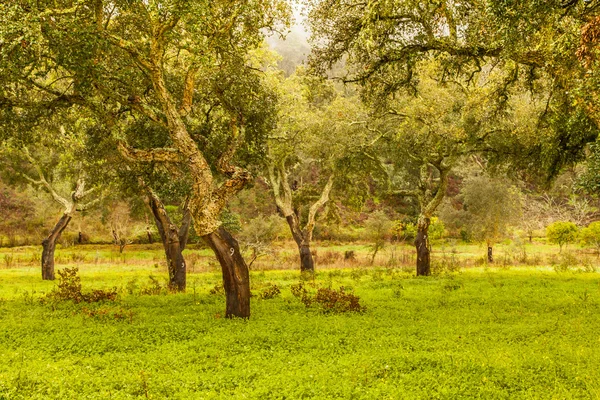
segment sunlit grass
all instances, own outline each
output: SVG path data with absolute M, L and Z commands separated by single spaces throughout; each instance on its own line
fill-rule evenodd
M 256 295 L 274 283 L 280 287 L 283 294 L 271 300 L 252 299 L 252 318 L 248 321 L 223 320 L 224 297 L 209 292 L 222 281 L 217 267 L 209 272 L 189 274 L 187 294 L 139 295 L 152 276 L 164 282 L 166 273 L 149 262 L 145 264 L 80 265 L 83 289 L 117 287 L 120 295 L 115 303 L 77 304 L 39 301 L 56 283 L 40 281 L 38 266 L 0 269 L 0 399 L 127 398 L 256 398 L 341 398 L 388 399 L 407 398 L 596 398 L 600 397 L 600 318 L 600 280 L 597 273 L 557 272 L 547 266 L 509 268 L 482 266 L 426 278 L 414 278 L 412 268 L 363 267 L 321 270 L 304 284 L 345 289 L 359 296 L 367 311 L 361 314 L 326 315 L 307 308 L 291 295 L 290 286 L 301 280 L 297 270 L 253 271 L 251 275 L 252 292 Z

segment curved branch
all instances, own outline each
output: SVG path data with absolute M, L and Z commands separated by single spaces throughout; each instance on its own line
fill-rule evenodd
M 38 182 L 25 174 L 21 174 L 32 183 L 40 185 L 46 189 L 50 193 L 54 200 L 63 206 L 65 210 L 69 210 L 73 207 L 73 203 L 72 203 L 57 193 L 52 186 L 46 179 L 44 174 L 39 164 L 31 155 L 27 147 L 23 147 L 22 151 L 25 156 L 35 169 L 39 177 Z
M 124 141 L 119 141 L 118 145 L 118 149 L 122 156 L 131 161 L 138 162 L 181 162 L 180 152 L 176 149 L 170 148 L 158 148 L 146 150 L 136 149 L 127 145 Z

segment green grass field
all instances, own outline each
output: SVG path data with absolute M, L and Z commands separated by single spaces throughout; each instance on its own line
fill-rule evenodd
M 140 294 L 153 285 L 150 275 L 162 282 L 165 275 L 158 250 L 136 248 L 130 252 L 130 262 L 93 262 L 92 257 L 79 265 L 84 290 L 117 286 L 120 295 L 115 302 L 74 304 L 70 301 L 40 301 L 57 283 L 40 281 L 39 267 L 26 265 L 0 269 L 0 399 L 231 399 L 342 399 L 467 398 L 500 399 L 537 398 L 541 399 L 600 398 L 600 277 L 588 268 L 572 268 L 562 273 L 549 266 L 473 267 L 426 278 L 414 278 L 412 270 L 404 267 L 365 267 L 320 269 L 313 280 L 305 281 L 306 287 L 343 287 L 359 296 L 367 311 L 362 313 L 327 314 L 314 307 L 307 308 L 291 294 L 290 287 L 301 279 L 295 270 L 252 270 L 252 318 L 248 321 L 223 319 L 224 295 L 211 293 L 221 280 L 217 269 L 199 264 L 197 271 L 188 275 L 188 293 L 148 295 Z M 264 301 L 259 294 L 274 283 L 281 288 L 281 295 Z

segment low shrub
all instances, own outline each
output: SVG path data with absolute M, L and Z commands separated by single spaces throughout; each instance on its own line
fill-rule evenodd
M 281 294 L 281 290 L 280 289 L 277 285 L 273 284 L 266 288 L 260 293 L 259 297 L 264 300 L 269 299 L 271 299 L 280 295 Z
M 318 288 L 316 293 L 312 294 L 305 288 L 303 283 L 298 283 L 290 287 L 292 294 L 302 302 L 307 308 L 316 305 L 321 312 L 326 313 L 362 312 L 366 311 L 366 307 L 361 305 L 359 297 L 351 293 L 346 292 L 346 288 L 341 287 L 337 290 L 332 288 Z
M 72 268 L 66 268 L 57 271 L 59 278 L 59 282 L 56 289 L 48 294 L 47 297 L 57 300 L 71 300 L 76 303 L 85 302 L 90 303 L 104 301 L 115 301 L 117 297 L 117 289 L 113 288 L 110 290 L 95 289 L 88 293 L 82 292 L 81 280 L 78 274 L 78 270 L 77 266 Z

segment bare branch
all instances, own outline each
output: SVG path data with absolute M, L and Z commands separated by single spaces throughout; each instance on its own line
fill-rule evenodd
M 35 169 L 40 179 L 37 181 L 34 180 L 25 175 L 22 175 L 31 181 L 42 186 L 50 193 L 54 200 L 63 206 L 65 210 L 69 210 L 72 208 L 73 204 L 63 197 L 58 194 L 54 189 L 51 184 L 47 181 L 43 172 L 39 164 L 31 155 L 27 147 L 23 147 L 23 153 L 27 159 L 32 165 Z

